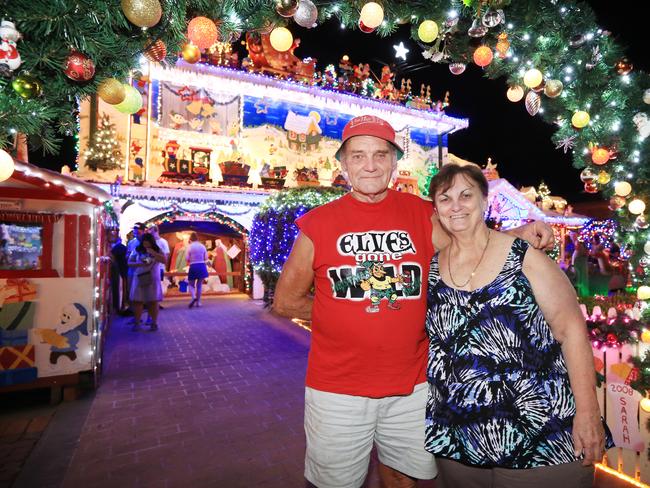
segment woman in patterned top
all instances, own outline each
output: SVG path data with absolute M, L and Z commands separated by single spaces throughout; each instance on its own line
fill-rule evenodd
M 476 166 L 447 165 L 431 180 L 430 193 L 440 222 L 451 238 L 451 243 L 433 258 L 430 270 L 426 326 L 430 341 L 427 375 L 430 386 L 427 410 L 425 449 L 437 456 L 442 487 L 528 487 L 546 487 L 555 482 L 556 486 L 592 487 L 593 463 L 601 459 L 605 446 L 611 446 L 611 436 L 606 436 L 596 396 L 593 357 L 584 320 L 571 284 L 557 265 L 542 252 L 529 247 L 525 241 L 489 229 L 484 222 L 489 184 Z

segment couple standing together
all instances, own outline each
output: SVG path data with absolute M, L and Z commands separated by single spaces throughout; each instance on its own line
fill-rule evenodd
M 299 234 L 276 287 L 274 309 L 278 314 L 312 320 L 312 337 L 306 377 L 305 412 L 306 453 L 305 478 L 319 488 L 358 487 L 364 483 L 373 444 L 377 446 L 380 479 L 385 487 L 415 487 L 418 479 L 436 478 L 443 488 L 545 487 L 554 482 L 557 486 L 592 487 L 593 465 L 611 444 L 597 404 L 592 351 L 573 288 L 557 265 L 539 250 L 552 242 L 552 230 L 543 224 L 531 223 L 511 235 L 489 230 L 484 221 L 488 191 L 487 180 L 475 166 L 445 165 L 431 182 L 430 193 L 434 205 L 415 196 L 387 189 L 403 154 L 390 123 L 371 115 L 353 118 L 344 128 L 342 144 L 336 155 L 354 191 L 328 204 L 317 208 L 298 219 Z

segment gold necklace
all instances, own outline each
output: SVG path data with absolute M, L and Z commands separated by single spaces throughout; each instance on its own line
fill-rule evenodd
M 484 257 L 489 244 L 491 232 L 488 230 L 488 235 L 486 243 L 480 258 L 478 262 L 474 268 L 466 282 L 462 284 L 458 284 L 454 279 L 451 270 L 451 249 L 449 250 L 448 263 L 448 272 L 451 280 L 455 287 L 459 288 L 463 288 L 471 281 L 475 274 Z

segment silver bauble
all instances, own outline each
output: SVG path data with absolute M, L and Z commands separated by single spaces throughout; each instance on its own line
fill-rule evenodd
M 459 75 L 463 73 L 464 72 L 466 68 L 466 64 L 457 62 L 449 64 L 449 69 L 451 73 L 455 75 Z
M 474 19 L 472 25 L 468 31 L 468 35 L 471 37 L 478 38 L 483 37 L 488 32 L 488 28 L 480 23 L 478 19 Z
M 500 24 L 503 20 L 501 14 L 496 10 L 490 9 L 482 16 L 482 25 L 489 28 L 493 28 Z
M 294 21 L 299 25 L 306 28 L 310 28 L 314 27 L 318 18 L 318 9 L 311 0 L 300 0 L 297 10 L 293 16 Z

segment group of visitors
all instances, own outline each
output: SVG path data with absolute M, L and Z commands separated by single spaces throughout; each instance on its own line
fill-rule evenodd
M 354 118 L 344 127 L 342 144 L 336 155 L 353 192 L 311 211 L 296 221 L 300 231 L 278 281 L 273 309 L 280 315 L 312 320 L 312 333 L 306 380 L 304 428 L 306 435 L 305 478 L 316 487 L 360 487 L 366 476 L 371 450 L 376 444 L 382 487 L 415 487 L 418 479 L 438 478 L 440 488 L 540 488 L 550 486 L 592 487 L 594 465 L 612 443 L 597 404 L 593 358 L 585 324 L 571 282 L 541 250 L 553 242 L 552 230 L 543 223 L 533 223 L 505 234 L 488 229 L 484 221 L 488 184 L 479 168 L 447 165 L 432 179 L 429 193 L 433 204 L 408 193 L 387 189 L 403 152 L 389 123 L 377 117 L 368 115 Z

